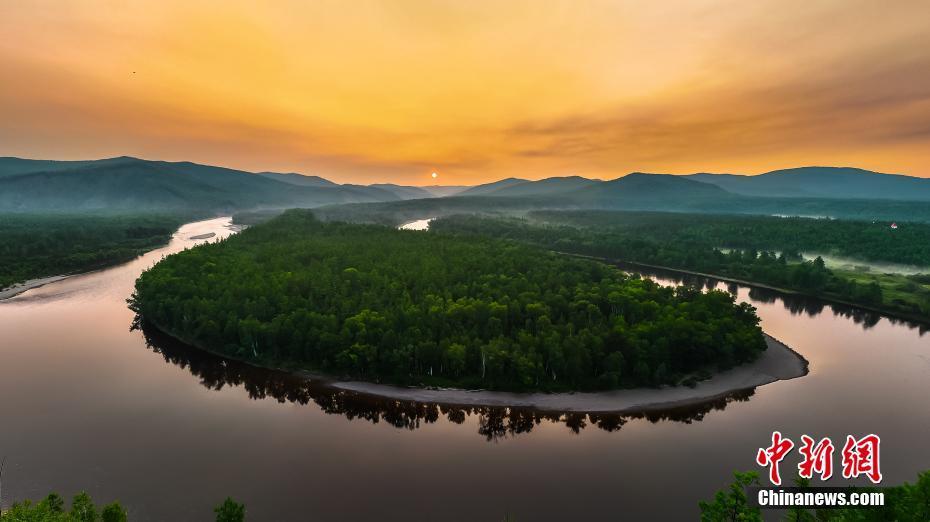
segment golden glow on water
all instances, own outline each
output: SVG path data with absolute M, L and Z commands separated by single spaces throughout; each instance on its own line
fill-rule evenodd
M 89 2 L 38 0 L 0 3 L 0 144 L 0 155 L 70 159 L 128 154 L 157 159 L 190 160 L 256 170 L 297 170 L 348 182 L 391 181 L 428 184 L 437 170 L 446 184 L 469 184 L 512 175 L 533 178 L 571 174 L 610 179 L 633 170 L 677 172 L 706 171 L 752 172 L 811 164 L 847 165 L 930 177 L 930 97 L 930 2 L 905 0 L 892 7 L 879 2 L 775 0 L 748 2 L 715 0 L 544 2 L 359 1 L 199 2 L 132 0 Z

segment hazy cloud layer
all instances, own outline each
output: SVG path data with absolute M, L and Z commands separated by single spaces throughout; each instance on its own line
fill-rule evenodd
M 799 165 L 849 165 L 930 177 L 930 3 L 921 0 L 895 2 L 766 0 L 760 1 L 580 2 L 355 2 L 210 2 L 114 1 L 106 5 L 39 0 L 0 3 L 0 154 L 48 158 L 84 158 L 126 154 L 162 159 L 183 159 L 257 170 L 303 171 L 349 182 L 395 181 L 430 184 L 429 172 L 440 171 L 442 183 L 473 183 L 504 176 L 539 177 L 574 174 L 610 179 L 633 170 L 671 172 L 754 172 Z

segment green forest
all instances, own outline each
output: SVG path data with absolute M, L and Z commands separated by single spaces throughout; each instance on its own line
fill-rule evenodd
M 70 507 L 66 505 L 65 501 L 58 493 L 51 493 L 43 499 L 37 502 L 27 500 L 15 503 L 8 511 L 0 512 L 0 522 L 127 522 L 130 518 L 126 509 L 117 501 L 98 509 L 93 500 L 85 491 L 73 497 Z M 244 522 L 246 513 L 245 505 L 235 502 L 232 498 L 228 498 L 214 509 L 216 522 Z
M 689 241 L 729 248 L 798 252 L 813 252 L 877 262 L 885 262 L 930 267 L 930 224 L 906 222 L 896 223 L 897 228 L 893 229 L 890 221 L 870 221 L 739 215 L 686 214 L 657 212 L 590 211 L 538 211 L 530 213 L 529 219 L 534 222 L 569 225 L 580 228 L 607 228 L 616 233 L 623 231 L 636 235 L 649 235 L 659 241 Z
M 815 510 L 797 507 L 783 510 L 787 513 L 781 518 L 786 522 L 883 522 L 888 521 L 911 522 L 922 522 L 930 520 L 930 470 L 919 474 L 915 484 L 905 483 L 900 486 L 856 488 L 859 492 L 875 492 L 880 491 L 884 493 L 884 505 L 877 507 L 847 507 Z M 774 519 L 770 517 L 763 518 L 761 509 L 750 504 L 746 494 L 746 488 L 752 486 L 761 486 L 757 472 L 734 472 L 734 480 L 727 489 L 718 491 L 712 500 L 699 502 L 702 522 L 760 522 Z M 810 480 L 797 478 L 794 487 L 806 488 L 811 485 Z
M 43 215 L 21 214 L 0 214 L 0 290 L 29 279 L 91 270 L 127 261 L 168 241 L 175 230 L 189 216 L 153 215 L 135 215 L 47 214 Z
M 886 232 L 862 223 L 807 219 L 731 217 L 655 213 L 548 211 L 532 213 L 527 218 L 495 218 L 460 215 L 434 220 L 429 227 L 436 232 L 473 236 L 488 236 L 541 246 L 556 251 L 675 268 L 762 284 L 861 305 L 908 317 L 926 317 L 930 312 L 930 289 L 924 276 L 892 276 L 849 273 L 828 268 L 821 257 L 803 261 L 798 250 L 813 243 L 815 235 L 826 245 L 832 245 L 843 254 L 865 256 L 866 245 L 872 244 L 870 258 L 896 262 L 923 259 L 924 235 L 930 238 L 930 227 L 918 226 L 906 241 L 886 238 Z M 724 240 L 726 230 L 733 230 L 733 237 L 742 239 Z M 800 224 L 795 238 L 790 233 L 792 223 Z M 761 251 L 750 245 L 765 246 Z M 855 227 L 862 229 L 857 237 Z M 729 241 L 730 248 L 722 248 Z
M 64 499 L 56 493 L 52 493 L 40 501 L 34 502 L 28 500 L 16 503 L 7 511 L 0 514 L 0 521 L 5 522 L 127 522 L 127 512 L 117 501 L 98 509 L 90 496 L 83 492 L 74 496 L 69 509 Z
M 225 240 L 170 256 L 140 276 L 129 305 L 146 321 L 184 341 L 213 351 L 263 364 L 317 370 L 378 381 L 513 390 L 603 389 L 677 383 L 701 373 L 753 361 L 766 346 L 755 311 L 749 304 L 736 304 L 730 293 L 715 291 L 704 293 L 692 288 L 665 288 L 602 263 L 552 253 L 539 248 L 491 238 L 395 230 L 385 226 L 319 222 L 310 211 L 293 210 Z

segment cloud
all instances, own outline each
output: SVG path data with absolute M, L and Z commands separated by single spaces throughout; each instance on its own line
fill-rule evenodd
M 168 1 L 119 4 L 106 12 L 72 3 L 56 9 L 12 2 L 0 7 L 0 56 L 5 78 L 0 85 L 0 154 L 60 158 L 130 154 L 163 159 L 186 159 L 255 170 L 297 170 L 355 182 L 391 180 L 413 183 L 439 169 L 445 182 L 474 183 L 505 176 L 539 177 L 576 174 L 610 178 L 633 170 L 754 172 L 806 164 L 845 164 L 929 176 L 930 66 L 930 4 L 923 0 L 903 0 L 893 8 L 864 0 L 809 2 L 799 0 L 630 2 L 625 1 L 555 2 L 540 10 L 537 2 L 454 4 L 426 1 L 417 9 L 361 1 L 350 10 L 338 3 L 295 4 L 289 8 L 231 0 L 220 11 Z

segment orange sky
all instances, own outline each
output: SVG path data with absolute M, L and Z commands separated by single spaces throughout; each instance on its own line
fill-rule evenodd
M 343 182 L 432 184 L 429 173 L 436 171 L 442 184 L 472 184 L 510 176 L 534 178 L 562 175 L 614 178 L 631 171 L 687 173 L 698 171 L 754 173 L 801 165 L 844 165 L 930 177 L 930 3 L 926 0 L 873 1 L 827 0 L 499 1 L 336 0 L 292 1 L 0 1 L 0 155 L 63 159 L 95 158 L 127 154 L 151 159 L 187 160 L 253 170 L 299 171 Z

